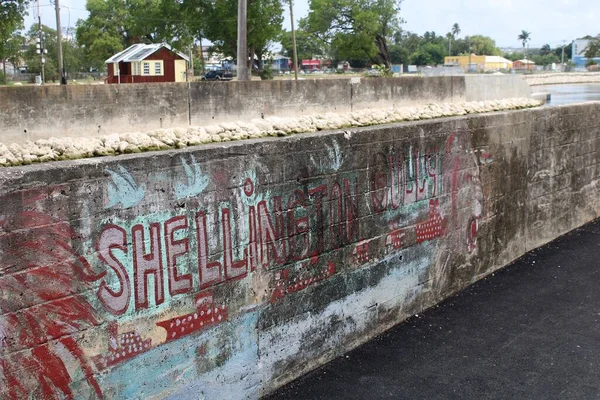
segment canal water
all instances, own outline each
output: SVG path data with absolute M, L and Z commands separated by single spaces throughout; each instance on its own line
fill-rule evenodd
M 548 105 L 558 105 L 576 103 L 590 101 L 600 101 L 600 84 L 566 84 L 564 85 L 547 85 L 534 87 L 534 91 L 547 92 L 551 93 L 551 99 Z

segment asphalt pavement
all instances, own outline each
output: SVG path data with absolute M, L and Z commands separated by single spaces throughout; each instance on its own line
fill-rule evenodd
M 269 399 L 576 399 L 598 399 L 600 393 L 600 219 L 560 238 L 553 242 L 526 255 L 512 264 L 420 315 L 413 317 L 377 338 L 279 390 Z

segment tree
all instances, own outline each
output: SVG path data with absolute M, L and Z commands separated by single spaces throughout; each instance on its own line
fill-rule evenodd
M 87 20 L 78 20 L 76 34 L 78 43 L 81 47 L 89 65 L 96 68 L 102 68 L 106 59 L 135 43 L 153 43 L 166 42 L 178 49 L 187 46 L 192 42 L 192 36 L 189 32 L 189 25 L 180 3 L 175 0 L 129 0 L 125 2 L 121 0 L 87 0 L 86 5 L 89 15 Z
M 390 41 L 402 22 L 398 15 L 402 0 L 311 0 L 309 13 L 304 22 L 307 30 L 313 33 L 325 42 L 331 45 L 332 51 L 342 59 L 366 58 L 377 64 L 382 64 L 391 69 L 391 58 L 388 47 Z
M 0 61 L 2 61 L 4 66 L 3 71 L 4 79 L 6 79 L 6 61 L 14 55 L 14 45 L 13 36 L 16 30 L 22 27 L 23 22 L 23 18 L 26 14 L 27 0 L 0 0 Z
M 531 57 L 531 60 L 537 65 L 550 65 L 554 63 L 558 63 L 560 62 L 560 58 L 556 55 L 551 52 L 544 55 L 536 55 Z
M 452 27 L 452 31 L 451 32 L 454 40 L 461 32 L 461 31 L 460 27 L 458 23 L 454 23 Z
M 591 38 L 589 43 L 585 50 L 585 52 L 584 56 L 588 59 L 590 60 L 596 57 L 600 57 L 600 35 Z
M 572 58 L 572 43 L 570 43 L 564 46 L 564 60 L 568 60 Z M 561 57 L 561 61 L 562 60 L 563 46 L 556 47 L 558 48 L 553 49 L 554 54 Z
M 183 0 L 182 5 L 190 32 L 194 37 L 207 39 L 213 43 L 213 48 L 228 57 L 237 58 L 237 8 L 238 0 Z M 283 12 L 282 3 L 278 0 L 248 0 L 247 7 L 247 28 L 248 68 L 252 67 L 255 58 L 259 60 L 267 53 L 270 45 L 281 37 L 282 32 Z
M 393 64 L 408 64 L 410 59 L 410 54 L 406 48 L 401 46 L 397 44 L 393 44 L 389 46 L 389 51 L 392 63 Z
M 306 59 L 311 59 L 316 56 L 324 56 L 327 52 L 325 44 L 314 35 L 301 29 L 296 30 L 296 35 L 298 58 L 299 60 Z M 293 56 L 293 48 L 291 31 L 286 31 L 281 34 L 282 53 L 286 56 L 292 58 Z
M 443 46 L 439 44 L 429 43 L 424 43 L 419 49 L 418 51 L 411 55 L 410 60 L 412 64 L 419 65 L 438 65 L 444 63 L 444 56 L 445 52 Z
M 28 0 L 0 0 L 0 42 L 3 42 L 9 39 L 14 32 L 22 26 L 23 22 L 23 18 L 26 14 L 26 8 L 28 4 Z
M 540 53 L 541 56 L 544 56 L 548 54 L 552 53 L 552 50 L 549 44 L 546 44 L 542 46 L 539 53 Z
M 508 54 L 509 53 L 504 54 L 503 57 L 514 62 L 515 61 L 520 60 L 524 58 L 524 53 L 520 52 L 515 52 Z
M 498 56 L 502 55 L 502 51 L 496 47 L 495 41 L 489 37 L 480 35 L 473 35 L 465 38 L 470 45 L 471 52 L 478 55 L 491 55 Z
M 453 38 L 453 36 L 451 32 L 450 32 L 446 34 L 446 38 L 448 42 L 448 55 L 451 56 L 452 54 L 451 50 L 451 46 Z
M 47 50 L 47 54 L 44 55 L 45 60 L 44 67 L 46 80 L 55 80 L 59 76 L 58 72 L 57 51 L 57 35 L 56 30 L 50 28 L 42 24 L 42 31 L 44 36 L 43 47 Z M 40 75 L 42 68 L 40 54 L 37 54 L 36 41 L 39 35 L 39 29 L 37 24 L 33 24 L 30 28 L 27 34 L 28 42 L 30 43 L 24 54 L 24 59 L 29 71 Z
M 3 64 L 3 75 L 6 80 L 6 63 L 10 61 L 14 68 L 16 67 L 17 62 L 21 48 L 21 46 L 25 39 L 18 34 L 15 33 L 8 38 L 0 41 L 0 60 Z
M 527 43 L 530 41 L 531 33 L 527 31 L 523 30 L 522 31 L 518 36 L 518 40 L 522 42 L 523 50 L 525 54 L 525 48 Z

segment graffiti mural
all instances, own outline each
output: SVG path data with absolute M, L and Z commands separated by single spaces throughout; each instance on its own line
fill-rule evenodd
M 177 156 L 171 170 L 162 171 L 150 166 L 144 176 L 132 173 L 130 164 L 111 164 L 98 179 L 98 195 L 80 198 L 72 204 L 69 191 L 84 191 L 85 185 L 47 187 L 37 191 L 5 193 L 3 200 L 19 204 L 20 213 L 0 215 L 0 398 L 27 398 L 124 397 L 134 389 L 119 389 L 109 384 L 112 374 L 140 359 L 171 351 L 179 342 L 193 343 L 198 378 L 238 356 L 235 348 L 251 348 L 258 360 L 257 346 L 222 345 L 234 329 L 239 337 L 254 337 L 257 325 L 239 321 L 256 320 L 262 312 L 288 308 L 298 296 L 307 296 L 341 276 L 373 266 L 392 255 L 429 245 L 428 250 L 445 247 L 456 253 L 475 254 L 483 200 L 476 163 L 460 147 L 468 145 L 460 135 L 453 135 L 435 147 L 411 143 L 380 146 L 369 158 L 350 161 L 350 148 L 335 141 L 325 145 L 318 154 L 306 154 L 298 169 L 289 168 L 287 179 L 267 185 L 276 166 L 255 159 L 251 162 L 201 162 L 201 153 Z M 158 368 L 188 376 L 191 370 L 177 370 L 177 363 L 164 356 Z M 301 175 L 308 166 L 317 170 L 318 176 Z M 142 391 L 144 378 L 127 384 Z M 99 197 L 103 198 L 95 208 L 90 204 Z

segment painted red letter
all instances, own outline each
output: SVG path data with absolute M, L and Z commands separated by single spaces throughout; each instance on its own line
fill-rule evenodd
M 148 308 L 148 275 L 154 275 L 155 301 L 156 306 L 164 302 L 163 274 L 162 257 L 160 234 L 160 226 L 157 222 L 150 224 L 150 253 L 145 254 L 145 238 L 144 227 L 140 224 L 136 225 L 132 228 L 134 257 L 134 269 L 135 299 L 136 309 Z
M 127 243 L 127 236 L 125 230 L 115 225 L 109 224 L 104 227 L 96 244 L 96 249 L 100 260 L 111 268 L 117 276 L 119 283 L 119 290 L 115 291 L 107 284 L 105 279 L 102 280 L 97 295 L 100 301 L 107 310 L 114 315 L 122 315 L 127 311 L 129 303 L 131 287 L 129 277 L 123 265 L 113 254 L 113 250 L 118 249 L 127 255 L 126 241 Z
M 168 285 L 170 296 L 186 293 L 192 289 L 192 278 L 190 274 L 184 274 L 180 276 L 177 267 L 177 258 L 189 252 L 189 240 L 185 238 L 179 240 L 175 240 L 175 233 L 176 231 L 188 228 L 187 216 L 177 216 L 165 222 L 165 238 L 168 267 Z

